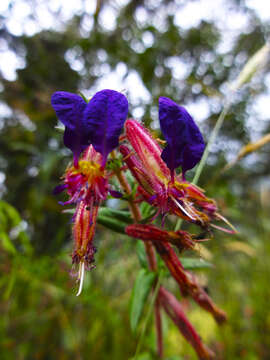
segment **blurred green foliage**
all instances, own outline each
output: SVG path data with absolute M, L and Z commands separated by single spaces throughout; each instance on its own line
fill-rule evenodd
M 78 299 L 75 295 L 76 280 L 70 276 L 71 262 L 69 255 L 72 250 L 70 230 L 70 215 L 61 213 L 62 208 L 51 194 L 71 157 L 69 152 L 63 148 L 61 133 L 55 130 L 56 118 L 50 104 L 50 95 L 57 90 L 94 92 L 100 78 L 124 64 L 123 80 L 135 71 L 150 94 L 150 99 L 133 100 L 128 88 L 131 116 L 139 106 L 143 111 L 143 121 L 154 128 L 157 117 L 157 100 L 160 95 L 167 96 L 182 104 L 208 101 L 210 114 L 200 125 L 206 140 L 220 112 L 225 82 L 234 80 L 246 60 L 266 42 L 270 24 L 262 20 L 246 6 L 245 1 L 231 0 L 226 15 L 221 9 L 220 18 L 229 17 L 231 11 L 239 11 L 247 16 L 248 31 L 240 32 L 228 51 L 217 51 L 223 35 L 217 22 L 204 19 L 195 27 L 183 28 L 175 20 L 175 11 L 191 1 L 126 1 L 122 6 L 103 0 L 93 16 L 84 9 L 67 22 L 61 21 L 59 13 L 51 13 L 58 27 L 40 31 L 30 36 L 25 34 L 15 35 L 7 24 L 16 2 L 11 1 L 8 9 L 0 15 L 0 36 L 5 45 L 25 62 L 25 66 L 18 70 L 16 80 L 7 80 L 4 73 L 0 74 L 0 100 L 10 111 L 2 111 L 0 117 L 0 171 L 5 181 L 1 183 L 0 222 L 0 278 L 1 296 L 0 343 L 1 359 L 129 359 L 135 354 L 137 338 L 131 333 L 129 315 L 129 301 L 136 274 L 140 268 L 136 253 L 134 240 L 99 227 L 95 241 L 98 247 L 97 268 L 88 275 L 83 293 Z M 217 303 L 228 312 L 228 323 L 221 328 L 217 327 L 210 318 L 191 303 L 186 305 L 189 317 L 203 338 L 218 353 L 218 359 L 270 359 L 270 320 L 268 308 L 270 267 L 269 184 L 269 144 L 261 149 L 253 162 L 241 162 L 224 174 L 219 173 L 226 163 L 231 144 L 237 143 L 239 148 L 250 141 L 252 133 L 247 122 L 251 106 L 259 95 L 266 91 L 265 77 L 270 63 L 251 83 L 236 94 L 216 145 L 204 170 L 199 185 L 206 188 L 208 195 L 216 199 L 223 213 L 239 230 L 239 236 L 229 236 L 216 231 L 213 239 L 206 245 L 213 257 L 209 260 L 216 267 L 199 272 L 201 281 L 206 286 Z M 195 359 L 194 352 L 181 338 L 176 328 L 164 317 L 166 360 Z M 149 326 L 141 359 L 155 359 L 155 342 L 153 329 Z M 108 30 L 101 20 L 106 8 L 115 6 L 115 29 Z M 180 78 L 176 76 L 170 64 L 174 59 L 188 66 L 188 71 Z M 35 11 L 40 5 L 39 1 L 29 1 L 32 11 L 30 18 L 35 22 Z M 144 46 L 145 34 L 151 35 L 152 46 Z M 84 70 L 75 70 L 71 62 L 80 61 Z M 262 133 L 270 132 L 269 120 L 262 129 Z M 168 286 L 176 290 L 173 281 Z M 140 19 L 143 10 L 146 20 Z M 85 25 L 89 19 L 93 25 Z

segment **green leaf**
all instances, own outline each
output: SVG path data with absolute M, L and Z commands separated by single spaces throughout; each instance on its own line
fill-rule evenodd
M 202 259 L 192 258 L 180 258 L 180 260 L 183 266 L 186 270 L 196 270 L 210 268 L 214 265 Z
M 145 202 L 142 202 L 142 204 L 140 206 L 141 213 L 143 218 L 146 217 L 148 217 L 152 212 L 153 207 L 149 204 Z
M 9 219 L 11 223 L 9 224 L 12 226 L 16 226 L 20 223 L 21 219 L 21 218 L 18 212 L 13 206 L 2 200 L 0 202 L 0 208 L 1 212 L 3 212 L 5 216 Z
M 134 222 L 129 212 L 121 210 L 113 209 L 105 207 L 100 207 L 99 209 L 97 222 L 105 226 L 114 230 L 118 232 L 118 226 L 121 231 L 120 232 L 126 233 L 124 232 L 126 231 L 122 231 L 125 228 L 126 224 L 130 224 Z M 67 209 L 63 210 L 63 213 L 74 214 L 76 210 L 75 208 L 73 209 Z M 122 223 L 124 222 L 125 224 Z
M 15 284 L 16 276 L 16 271 L 12 271 L 11 275 L 10 275 L 6 290 L 5 291 L 3 295 L 4 299 L 7 300 L 10 298 L 11 294 Z
M 98 220 L 97 218 L 97 223 L 102 225 L 116 232 L 120 233 L 125 234 L 125 227 L 126 229 L 127 224 L 132 223 L 132 220 L 129 213 L 126 211 L 117 210 L 104 207 L 99 208 Z M 74 214 L 75 210 L 76 209 L 67 209 L 62 212 L 67 213 Z
M 133 223 L 133 220 L 131 216 L 129 211 L 119 210 L 106 207 L 101 207 L 99 210 L 99 215 L 107 217 L 111 217 L 125 222 L 129 224 Z
M 122 156 L 121 158 L 111 159 L 108 160 L 106 164 L 106 169 L 108 170 L 115 171 L 119 171 L 120 168 L 121 170 L 122 164 Z
M 102 225 L 116 232 L 125 234 L 125 229 L 127 225 L 127 224 L 120 221 L 114 218 L 109 217 L 105 216 L 98 216 L 97 222 Z
M 6 251 L 11 254 L 14 255 L 17 253 L 16 249 L 11 241 L 9 237 L 6 233 L 2 232 L 0 234 L 1 244 Z
M 131 331 L 135 332 L 139 321 L 147 298 L 151 290 L 153 284 L 156 277 L 155 273 L 147 271 L 146 269 L 141 269 L 138 274 L 136 278 L 131 297 L 130 318 Z

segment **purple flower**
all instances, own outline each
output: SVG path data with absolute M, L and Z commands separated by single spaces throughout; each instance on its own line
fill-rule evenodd
M 174 169 L 180 166 L 182 167 L 183 178 L 186 171 L 194 167 L 200 160 L 204 151 L 205 147 L 204 141 L 201 132 L 190 115 L 185 109 L 166 97 L 159 97 L 159 117 L 161 130 L 167 142 L 167 145 L 164 149 L 161 156 L 173 174 Z
M 128 113 L 128 102 L 125 96 L 118 92 L 111 90 L 102 90 L 94 95 L 88 104 L 84 112 L 85 130 L 91 140 L 91 144 L 94 146 L 95 150 L 103 155 L 103 162 L 106 163 L 106 160 L 109 153 L 118 146 L 118 141 L 120 134 Z
M 108 154 L 118 146 L 118 139 L 127 116 L 128 112 L 128 103 L 126 97 L 122 94 L 113 90 L 103 90 L 96 93 L 91 100 L 87 103 L 78 95 L 66 92 L 55 92 L 52 96 L 51 103 L 60 121 L 65 125 L 64 140 L 64 144 L 73 152 L 74 158 L 74 165 L 78 167 L 78 160 L 80 153 L 91 144 L 94 146 L 95 150 L 103 155 L 103 165 L 105 165 Z

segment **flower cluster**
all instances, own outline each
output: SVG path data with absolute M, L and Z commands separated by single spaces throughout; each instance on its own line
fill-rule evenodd
M 123 201 L 127 201 L 133 217 L 133 223 L 125 227 L 126 234 L 144 241 L 151 271 L 157 271 L 156 253 L 158 254 L 179 286 L 183 296 L 190 295 L 201 307 L 210 312 L 220 324 L 226 319 L 225 313 L 216 306 L 200 285 L 193 274 L 185 270 L 175 251 L 174 246 L 180 251 L 196 248 L 196 243 L 202 240 L 200 235 L 194 235 L 184 231 L 168 231 L 164 229 L 166 216 L 170 214 L 199 226 L 206 234 L 211 226 L 220 228 L 212 222 L 218 220 L 226 220 L 219 214 L 215 201 L 207 197 L 202 189 L 188 182 L 185 177 L 186 172 L 194 167 L 201 159 L 205 146 L 200 130 L 186 109 L 165 97 L 159 98 L 159 111 L 160 127 L 167 144 L 163 150 L 147 129 L 134 119 L 127 119 L 128 111 L 128 102 L 124 94 L 111 90 L 103 90 L 95 94 L 88 103 L 80 96 L 65 92 L 55 92 L 52 97 L 52 105 L 58 118 L 65 126 L 64 143 L 73 153 L 73 163 L 67 168 L 63 178 L 63 183 L 55 189 L 55 194 L 65 190 L 69 198 L 63 205 L 75 204 L 76 209 L 72 219 L 73 227 L 74 249 L 71 261 L 79 267 L 78 276 L 80 283 L 78 295 L 81 293 L 85 269 L 93 268 L 95 249 L 93 241 L 100 205 L 106 200 L 108 193 L 119 198 L 119 192 L 114 191 L 111 185 L 111 180 L 115 175 L 124 191 Z M 181 310 L 181 304 L 164 287 L 160 287 L 157 300 L 179 328 L 185 337 L 191 344 L 201 359 L 209 359 L 213 357 L 212 352 L 203 345 L 199 337 Z M 140 203 L 148 203 L 154 210 L 154 215 L 149 218 L 147 223 L 141 222 Z M 135 195 L 125 177 L 125 170 L 130 171 L 137 186 Z M 115 150 L 119 152 L 120 166 L 112 167 L 107 164 L 108 157 L 116 158 Z M 163 226 L 159 227 L 154 222 L 160 214 Z M 181 174 L 176 170 L 181 167 Z M 124 128 L 124 134 L 120 136 Z

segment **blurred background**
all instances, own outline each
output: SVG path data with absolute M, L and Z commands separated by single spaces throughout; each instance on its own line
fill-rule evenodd
M 270 4 L 264 0 L 153 0 L 80 0 L 74 1 L 54 0 L 0 0 L 0 290 L 0 341 L 1 359 L 77 359 L 129 359 L 134 355 L 139 332 L 132 334 L 129 323 L 129 299 L 136 274 L 140 267 L 135 250 L 135 241 L 98 226 L 95 242 L 98 249 L 96 259 L 97 267 L 87 277 L 82 295 L 77 299 L 75 279 L 70 276 L 72 252 L 70 215 L 61 213 L 62 209 L 52 192 L 71 158 L 71 152 L 63 147 L 62 134 L 55 129 L 57 119 L 50 105 L 51 94 L 58 90 L 83 93 L 87 98 L 105 87 L 124 92 L 130 101 L 130 116 L 142 121 L 159 135 L 158 114 L 158 96 L 167 96 L 188 109 L 200 127 L 206 141 L 223 107 L 230 83 L 234 81 L 249 58 L 267 42 L 270 26 Z M 218 359 L 270 359 L 270 314 L 269 310 L 270 248 L 270 179 L 269 144 L 249 154 L 225 172 L 223 167 L 233 161 L 243 146 L 256 141 L 270 132 L 270 65 L 268 61 L 262 70 L 233 95 L 231 107 L 217 140 L 213 146 L 199 183 L 217 201 L 222 212 L 238 229 L 240 235 L 234 236 L 216 231 L 212 240 L 207 244 L 208 256 L 215 268 L 196 272 L 217 304 L 228 312 L 228 323 L 219 328 L 209 315 L 192 303 L 187 305 L 188 316 L 206 343 L 216 351 Z M 196 359 L 194 352 L 183 340 L 174 325 L 164 315 L 165 355 L 166 360 Z M 155 343 L 154 328 L 149 325 L 139 360 L 155 360 Z M 188 180 L 195 175 L 191 170 Z

